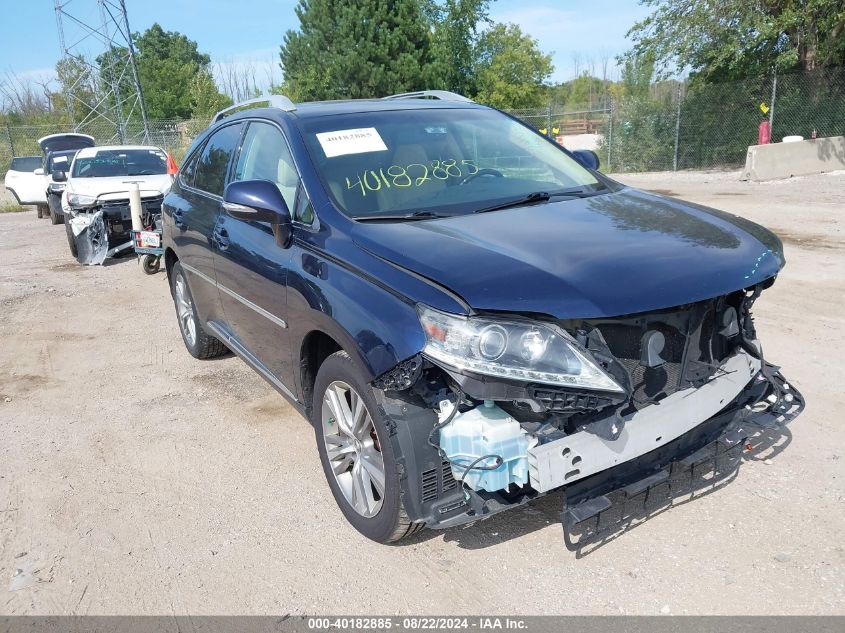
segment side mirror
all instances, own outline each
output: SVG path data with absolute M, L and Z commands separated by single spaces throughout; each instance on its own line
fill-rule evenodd
M 54 182 L 66 182 L 67 179 L 66 172 L 59 170 L 55 170 L 51 173 L 51 177 Z
M 585 167 L 594 170 L 598 170 L 600 163 L 598 155 L 593 150 L 578 150 L 573 152 L 572 153 L 574 158 Z
M 39 175 L 40 176 L 44 175 L 44 169 L 42 168 L 38 168 L 33 171 L 33 172 L 35 175 Z
M 278 246 L 285 248 L 289 247 L 292 228 L 290 211 L 278 187 L 273 182 L 262 180 L 248 180 L 229 183 L 225 190 L 223 206 L 226 212 L 234 218 L 245 221 L 270 222 Z

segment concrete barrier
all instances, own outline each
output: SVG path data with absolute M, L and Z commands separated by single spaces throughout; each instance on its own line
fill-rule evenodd
M 845 169 L 845 137 L 839 136 L 806 140 L 795 142 L 750 146 L 747 153 L 746 162 L 741 179 L 759 181 L 786 178 L 794 176 L 815 174 Z

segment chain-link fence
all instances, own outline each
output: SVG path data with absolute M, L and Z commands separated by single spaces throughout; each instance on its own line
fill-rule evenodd
M 698 85 L 672 81 L 655 84 L 637 94 L 614 99 L 608 94 L 595 101 L 607 105 L 600 108 L 550 105 L 542 108 L 509 111 L 513 115 L 572 149 L 592 149 L 599 154 L 603 170 L 610 172 L 687 169 L 734 168 L 743 165 L 748 145 L 757 144 L 759 124 L 764 121 L 771 122 L 771 140 L 776 142 L 789 135 L 799 135 L 806 138 L 845 135 L 845 68 L 810 73 L 788 74 L 721 84 Z M 75 130 L 69 125 L 0 126 L 0 173 L 4 172 L 13 156 L 40 154 L 37 139 L 52 133 L 77 131 L 93 135 L 99 144 L 120 143 L 150 143 L 166 149 L 179 161 L 195 136 L 208 125 L 209 120 L 165 121 L 148 121 L 149 139 L 139 121 L 119 130 L 110 121 L 100 119 Z
M 177 161 L 181 159 L 194 137 L 207 127 L 210 121 L 206 119 L 176 120 L 148 120 L 148 138 L 142 122 L 131 122 L 122 129 L 118 130 L 115 124 L 105 119 L 99 119 L 78 127 L 60 123 L 39 125 L 0 125 L 0 174 L 6 171 L 13 156 L 41 155 L 38 139 L 48 135 L 72 131 L 92 135 L 98 145 L 115 144 L 152 144 L 163 148 L 174 155 Z
M 573 149 L 593 149 L 599 154 L 604 170 L 617 172 L 692 169 L 735 168 L 744 164 L 748 146 L 757 144 L 760 123 L 769 123 L 771 142 L 778 142 L 786 136 L 796 135 L 808 138 L 845 135 L 845 68 L 817 72 L 780 75 L 720 84 L 697 85 L 671 81 L 653 85 L 638 94 L 609 100 L 607 109 L 593 110 L 568 107 L 564 110 L 543 109 L 511 111 L 515 116 Z

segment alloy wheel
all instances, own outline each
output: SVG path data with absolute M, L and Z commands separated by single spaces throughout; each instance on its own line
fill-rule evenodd
M 177 314 L 181 330 L 188 344 L 192 346 L 196 343 L 196 325 L 192 303 L 183 275 L 178 273 L 174 282 Z
M 335 381 L 327 387 L 323 400 L 322 412 L 323 438 L 329 463 L 338 485 L 349 505 L 360 515 L 367 518 L 376 516 L 382 507 L 385 491 L 385 466 L 373 420 L 361 396 L 347 382 Z

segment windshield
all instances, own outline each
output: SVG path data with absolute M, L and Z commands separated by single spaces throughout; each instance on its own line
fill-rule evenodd
M 77 156 L 72 168 L 72 177 L 76 178 L 97 177 L 118 177 L 127 176 L 158 175 L 167 173 L 167 158 L 163 151 L 156 149 L 140 149 L 136 150 L 117 149 L 99 151 L 93 156 Z
M 593 194 L 607 188 L 595 176 L 556 146 L 516 121 L 494 110 L 449 108 L 358 113 L 305 120 L 302 125 L 307 144 L 324 182 L 342 211 L 353 218 L 368 218 L 458 214 L 485 210 L 541 192 L 553 194 L 567 190 Z

